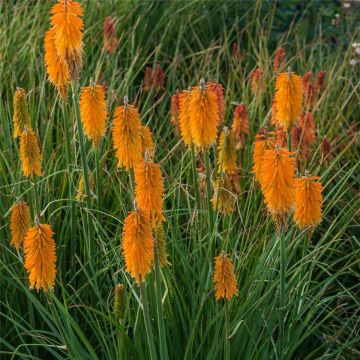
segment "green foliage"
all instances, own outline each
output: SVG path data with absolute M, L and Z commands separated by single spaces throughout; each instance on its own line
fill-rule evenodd
M 286 273 L 285 335 L 283 343 L 283 359 L 358 358 L 360 354 L 359 333 L 359 244 L 356 217 L 360 205 L 358 171 L 359 161 L 358 134 L 349 134 L 350 125 L 360 117 L 358 68 L 348 65 L 354 53 L 351 45 L 359 36 L 355 15 L 347 14 L 331 1 L 329 9 L 320 1 L 243 1 L 83 1 L 85 26 L 84 64 L 80 80 L 81 86 L 89 83 L 90 77 L 108 85 L 108 110 L 110 114 L 106 135 L 97 152 L 85 141 L 86 159 L 91 172 L 99 171 L 95 193 L 89 204 L 75 201 L 76 191 L 82 172 L 78 130 L 76 124 L 76 108 L 72 100 L 62 105 L 54 89 L 47 81 L 43 58 L 43 37 L 47 28 L 51 2 L 35 1 L 0 1 L 0 341 L 0 357 L 28 359 L 120 359 L 119 334 L 123 334 L 123 345 L 126 359 L 149 359 L 147 340 L 140 302 L 140 290 L 126 272 L 120 246 L 123 220 L 131 208 L 131 192 L 128 173 L 117 167 L 111 139 L 112 112 L 126 93 L 139 106 L 143 122 L 151 128 L 156 145 L 156 159 L 162 166 L 165 184 L 165 230 L 170 267 L 160 269 L 162 297 L 167 348 L 171 359 L 219 359 L 224 357 L 225 329 L 225 306 L 214 299 L 212 279 L 213 259 L 225 242 L 234 262 L 240 295 L 229 303 L 231 359 L 279 359 L 279 319 L 280 261 L 279 246 L 272 222 L 266 211 L 260 191 L 251 172 L 252 143 L 259 128 L 269 123 L 274 79 L 272 68 L 274 50 L 279 46 L 285 47 L 287 62 L 297 73 L 326 71 L 326 87 L 314 111 L 318 139 L 311 157 L 306 165 L 312 174 L 321 176 L 324 187 L 324 220 L 310 240 L 295 228 L 286 233 L 287 268 Z M 225 88 L 227 106 L 225 124 L 231 123 L 235 102 L 244 102 L 249 109 L 250 133 L 241 156 L 241 192 L 236 202 L 236 211 L 228 217 L 216 216 L 215 233 L 208 232 L 208 210 L 205 201 L 196 209 L 191 153 L 174 134 L 170 121 L 170 97 L 175 91 L 196 84 L 202 78 L 221 82 Z M 32 180 L 22 178 L 18 144 L 12 137 L 12 97 L 17 85 L 27 89 L 32 125 L 39 134 L 43 156 L 44 176 L 38 180 L 40 207 L 44 212 L 43 221 L 52 224 L 57 245 L 57 278 L 55 291 L 46 295 L 29 290 L 22 254 L 10 247 L 9 214 L 18 195 L 34 205 Z M 166 89 L 157 93 L 141 90 L 145 67 L 159 63 L 166 73 Z M 158 354 L 160 345 L 156 280 L 154 270 L 147 282 L 150 318 Z M 115 53 L 110 55 L 102 51 L 102 28 L 104 18 L 110 15 L 116 19 L 119 44 Z M 126 307 L 123 324 L 118 322 L 113 313 L 114 286 L 118 283 L 126 285 Z M 250 72 L 259 65 L 264 70 L 266 91 L 260 98 L 251 93 Z M 324 163 L 320 149 L 321 140 L 326 136 L 332 142 L 334 157 L 328 165 Z M 332 26 L 332 18 L 337 10 L 341 16 L 340 26 Z M 231 50 L 235 42 L 244 55 L 237 59 Z M 213 155 L 210 160 L 215 168 Z

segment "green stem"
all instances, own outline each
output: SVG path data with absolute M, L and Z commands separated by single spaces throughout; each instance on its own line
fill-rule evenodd
M 291 136 L 291 128 L 289 128 L 287 136 L 288 137 L 287 139 L 288 145 L 288 149 L 291 153 L 292 149 Z
M 158 249 L 155 245 L 155 282 L 156 298 L 157 314 L 159 331 L 160 345 L 160 359 L 164 360 L 168 359 L 168 353 L 165 332 L 165 327 L 163 315 L 162 302 L 161 290 L 160 271 L 160 266 L 158 254 Z
M 33 185 L 34 197 L 35 207 L 34 214 L 35 216 L 39 214 L 40 212 L 40 208 L 38 194 L 38 188 L 36 175 L 33 175 Z
M 280 350 L 279 352 L 281 360 L 283 357 L 283 345 L 284 339 L 285 317 L 286 292 L 286 243 L 285 245 L 286 237 L 282 234 L 277 236 L 280 243 Z
M 211 177 L 210 173 L 211 169 L 210 166 L 210 162 L 208 150 L 204 151 L 205 160 L 206 180 L 207 197 L 208 209 L 208 218 L 209 228 L 209 232 L 211 235 L 213 230 L 214 224 L 214 214 L 213 207 L 211 201 L 212 196 L 211 181 Z
M 200 208 L 200 196 L 198 186 L 197 171 L 197 167 L 195 153 L 194 147 L 192 144 L 191 149 L 192 166 L 193 174 L 193 181 L 195 189 L 196 208 L 198 212 Z
M 65 106 L 62 102 L 61 104 L 62 116 L 64 120 L 65 140 L 65 146 L 67 166 L 68 190 L 68 195 L 69 199 L 73 199 L 72 190 L 72 174 L 70 170 L 70 165 L 72 161 L 71 142 L 71 136 L 70 131 L 71 127 L 69 119 L 69 114 L 66 114 L 64 106 Z M 75 215 L 76 217 L 75 210 L 76 212 L 75 205 L 75 201 L 71 201 L 70 208 L 70 229 L 71 233 L 70 242 L 70 253 L 72 254 L 76 253 L 76 222 Z M 73 263 L 74 256 L 71 256 L 70 259 L 71 263 Z M 73 267 L 70 268 L 73 269 Z
M 45 294 L 49 307 L 58 330 L 64 344 L 66 344 L 68 350 L 70 356 L 70 354 L 74 355 L 71 347 L 69 347 L 70 343 L 67 340 L 66 331 L 61 321 L 53 300 L 55 296 L 53 292 L 51 290 L 49 293 L 45 293 Z
M 101 189 L 100 182 L 100 168 L 101 168 L 100 164 L 100 160 L 99 151 L 100 153 L 99 144 L 98 147 L 94 149 L 95 153 L 95 184 L 97 197 L 97 201 L 99 208 L 101 208 L 100 203 L 100 193 Z
M 223 165 L 224 155 L 224 151 L 226 144 L 226 142 L 225 142 L 223 147 L 221 150 L 221 154 L 218 155 L 221 156 L 220 167 L 220 169 L 218 169 L 219 175 L 219 180 L 217 188 L 216 197 L 215 211 L 216 215 L 216 222 L 218 218 L 218 209 L 220 193 L 221 190 L 220 189 L 222 186 L 222 180 L 224 175 L 223 172 Z M 228 141 L 228 137 L 227 136 L 226 141 Z M 217 163 L 216 161 L 215 164 Z
M 131 192 L 130 197 L 133 202 L 135 198 L 135 180 L 134 169 L 129 169 L 128 174 L 129 174 L 130 190 Z
M 124 358 L 124 350 L 123 352 L 124 344 L 124 325 L 123 320 L 119 320 L 121 321 L 119 334 L 118 335 L 118 359 L 121 360 Z
M 76 121 L 79 139 L 80 152 L 83 170 L 85 186 L 86 198 L 86 205 L 89 210 L 91 206 L 91 191 L 90 184 L 89 173 L 86 156 L 84 141 L 84 135 L 81 121 L 79 111 L 78 97 L 76 94 L 74 85 L 72 85 L 72 97 L 76 115 Z
M 225 360 L 230 360 L 230 341 L 229 339 L 230 335 L 230 326 L 229 307 L 229 301 L 225 300 L 226 301 L 225 304 Z
M 152 330 L 147 299 L 146 288 L 145 284 L 141 282 L 140 287 L 141 295 L 143 308 L 143 312 L 145 324 L 145 327 L 147 335 L 150 353 L 150 356 L 151 360 L 157 360 L 155 347 Z
M 91 263 L 92 251 L 92 243 L 91 238 L 93 237 L 93 233 L 92 222 L 90 218 L 89 213 L 91 206 L 91 193 L 90 184 L 89 173 L 86 156 L 84 141 L 84 135 L 81 121 L 79 111 L 79 104 L 78 97 L 76 93 L 74 84 L 72 84 L 72 93 L 73 105 L 75 110 L 75 114 L 78 133 L 81 159 L 85 184 L 86 200 L 87 212 L 86 210 L 87 233 L 87 243 L 88 259 Z
M 28 296 L 27 298 L 28 306 L 28 310 L 29 314 L 30 322 L 32 329 L 35 329 L 36 327 L 34 313 L 33 305 L 30 298 L 29 300 Z M 34 355 L 39 356 L 38 349 L 37 345 L 34 349 Z

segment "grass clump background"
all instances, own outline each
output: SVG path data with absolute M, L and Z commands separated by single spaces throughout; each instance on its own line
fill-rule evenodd
M 6 359 L 145 359 L 155 356 L 147 340 L 151 331 L 157 359 L 355 359 L 360 357 L 359 217 L 359 84 L 360 58 L 358 53 L 360 8 L 356 2 L 286 1 L 221 2 L 211 1 L 81 1 L 84 12 L 84 34 L 83 63 L 78 82 L 74 81 L 66 103 L 47 79 L 43 44 L 45 32 L 50 28 L 50 1 L 0 1 L 0 338 L 0 357 Z M 320 177 L 323 188 L 323 218 L 311 237 L 291 223 L 282 236 L 286 249 L 285 283 L 281 283 L 279 237 L 253 173 L 252 151 L 256 133 L 263 127 L 273 128 L 270 121 L 276 74 L 273 70 L 275 50 L 281 47 L 285 50 L 285 72 L 288 66 L 298 74 L 326 72 L 324 85 L 311 109 L 316 127 L 316 141 L 300 168 Z M 125 95 L 139 108 L 142 123 L 150 128 L 155 146 L 154 161 L 160 164 L 164 181 L 164 230 L 168 265 L 149 273 L 142 291 L 126 270 L 121 246 L 124 221 L 133 206 L 133 183 L 124 168 L 118 168 L 111 134 L 114 108 L 122 104 Z M 222 84 L 226 103 L 224 125 L 231 127 L 236 103 L 246 104 L 250 128 L 242 149 L 238 151 L 238 191 L 233 194 L 234 208 L 227 216 L 214 209 L 211 226 L 206 185 L 213 191 L 216 181 L 218 156 L 215 143 L 209 150 L 209 175 L 201 169 L 206 159 L 203 152 L 187 148 L 171 123 L 171 97 L 178 90 L 198 85 L 201 78 Z M 41 222 L 52 225 L 56 244 L 56 277 L 54 290 L 47 292 L 30 290 L 23 253 L 10 245 L 10 212 L 19 197 L 30 205 L 32 227 L 35 220 L 35 207 L 41 214 Z M 31 125 L 40 140 L 43 177 L 32 178 L 22 177 L 19 143 L 13 136 L 13 96 L 18 86 L 26 90 Z M 106 88 L 108 117 L 105 134 L 96 149 L 79 131 L 79 90 L 90 83 L 90 78 Z M 215 301 L 213 281 L 214 259 L 224 247 L 231 258 L 238 285 L 238 296 L 228 301 Z M 117 41 L 113 54 L 103 49 L 103 23 L 109 15 L 114 21 Z M 165 77 L 163 89 L 145 88 L 146 68 L 161 67 Z M 81 149 L 85 150 L 86 164 L 93 175 L 91 197 L 78 196 L 84 170 Z M 253 91 L 253 75 L 256 68 L 261 70 L 260 91 Z M 285 304 L 280 308 L 281 289 L 285 290 Z M 143 291 L 147 292 L 147 305 L 142 301 Z M 148 307 L 149 323 L 143 317 Z M 193 154 L 198 167 L 194 174 Z M 199 207 L 196 196 L 199 190 Z

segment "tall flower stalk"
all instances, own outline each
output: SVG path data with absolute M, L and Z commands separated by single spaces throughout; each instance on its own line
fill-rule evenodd
M 165 330 L 165 325 L 163 315 L 162 301 L 161 290 L 161 278 L 160 273 L 161 261 L 160 254 L 161 248 L 160 250 L 159 244 L 161 240 L 161 235 L 164 235 L 155 230 L 155 245 L 154 249 L 155 249 L 154 263 L 155 273 L 155 291 L 157 311 L 157 316 L 159 331 L 160 359 L 164 360 L 169 359 L 167 345 Z M 163 226 L 160 222 L 158 226 Z
M 126 269 L 140 286 L 142 305 L 145 324 L 151 359 L 153 360 L 157 359 L 150 318 L 145 280 L 147 275 L 151 272 L 154 260 L 154 241 L 151 229 L 151 223 L 149 213 L 140 209 L 135 201 L 134 204 L 134 209 L 126 218 L 124 222 L 122 246 L 123 254 L 125 259 Z
M 85 196 L 86 209 L 86 213 L 85 217 L 86 221 L 85 225 L 87 232 L 86 240 L 85 245 L 87 249 L 87 257 L 90 263 L 92 263 L 94 240 L 93 242 L 94 234 L 94 228 L 90 213 L 89 213 L 92 206 L 91 201 L 91 191 L 90 172 L 87 161 L 87 157 L 85 147 L 85 138 L 81 121 L 79 105 L 79 94 L 76 87 L 73 82 L 71 86 L 72 90 L 73 108 L 74 108 L 79 144 L 81 161 L 84 180 L 86 198 Z
M 295 200 L 295 160 L 291 153 L 287 149 L 283 148 L 276 144 L 275 149 L 265 150 L 262 159 L 260 174 L 260 184 L 265 198 L 265 202 L 273 218 L 277 228 L 277 240 L 280 250 L 280 335 L 279 346 L 280 356 L 283 357 L 283 347 L 285 323 L 286 289 L 286 239 L 285 232 L 287 224 L 287 219 L 289 212 L 293 209 Z
M 227 360 L 231 359 L 230 358 L 230 343 L 229 339 L 230 335 L 230 325 L 229 306 L 229 302 L 233 296 L 238 296 L 238 289 L 237 280 L 234 271 L 234 267 L 232 261 L 226 254 L 223 250 L 215 259 L 215 269 L 213 279 L 215 290 L 215 299 L 218 301 L 224 298 L 225 302 L 224 308 L 225 324 L 225 337 L 224 350 L 225 356 L 223 357 Z

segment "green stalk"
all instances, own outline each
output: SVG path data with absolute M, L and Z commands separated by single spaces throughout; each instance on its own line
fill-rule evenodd
M 161 290 L 160 271 L 160 266 L 158 254 L 158 248 L 159 247 L 155 246 L 155 282 L 156 298 L 157 314 L 159 331 L 160 347 L 160 359 L 164 360 L 169 359 L 168 354 L 165 331 L 165 327 L 163 315 L 162 302 Z
M 280 359 L 283 358 L 283 346 L 284 338 L 285 318 L 285 313 L 286 291 L 286 278 L 285 280 L 286 272 L 286 246 L 285 242 L 286 238 L 283 234 L 278 234 L 278 240 L 280 243 L 280 349 L 279 353 L 280 355 Z
M 63 103 L 61 103 L 62 116 L 64 120 L 65 138 L 65 145 L 67 166 L 68 184 L 68 193 L 69 199 L 72 199 L 72 174 L 70 170 L 70 165 L 72 161 L 71 146 L 71 141 L 70 127 L 71 127 L 68 114 L 66 114 Z M 70 253 L 72 254 L 76 253 L 76 222 L 75 215 L 76 217 L 75 210 L 76 212 L 75 206 L 75 202 L 71 200 L 70 209 L 70 229 L 71 233 L 70 244 Z M 72 264 L 73 258 L 71 255 L 70 260 Z M 73 267 L 70 268 L 73 269 Z
M 75 87 L 72 83 L 72 93 L 73 105 L 75 110 L 75 114 L 78 133 L 79 138 L 80 152 L 83 171 L 85 185 L 86 199 L 86 203 L 87 209 L 86 213 L 87 231 L 88 229 L 87 235 L 88 239 L 87 244 L 88 258 L 90 262 L 92 253 L 92 243 L 91 238 L 93 235 L 92 226 L 92 222 L 90 218 L 89 213 L 91 206 L 91 193 L 90 184 L 89 173 L 86 156 L 84 141 L 84 135 L 81 120 L 80 120 L 78 96 L 76 96 Z
M 124 355 L 124 350 L 123 352 L 124 344 L 124 325 L 123 320 L 119 320 L 121 321 L 120 326 L 120 330 L 118 336 L 118 359 L 121 360 L 123 359 Z
M 36 175 L 33 175 L 33 183 L 34 199 L 35 205 L 34 216 L 37 216 L 40 212 L 40 207 L 38 195 L 38 188 Z
M 79 138 L 80 152 L 83 170 L 85 186 L 86 198 L 86 205 L 89 210 L 91 206 L 91 194 L 89 174 L 84 143 L 85 143 L 83 130 L 79 112 L 79 107 L 78 96 L 76 96 L 75 87 L 72 83 L 72 94 L 73 104 L 75 109 L 77 129 Z
M 287 139 L 288 145 L 288 149 L 291 153 L 292 149 L 291 136 L 291 127 L 288 131 L 288 135 L 287 133 L 288 137 Z
M 31 326 L 34 330 L 36 327 L 34 313 L 33 305 L 30 298 L 27 297 L 28 310 L 30 321 Z M 34 347 L 34 355 L 38 357 L 39 355 L 38 350 L 38 346 Z
M 130 190 L 131 192 L 130 197 L 133 202 L 135 198 L 135 180 L 134 169 L 129 169 L 128 174 L 129 174 Z
M 221 150 L 221 154 L 220 153 L 219 156 L 221 155 L 220 167 L 220 169 L 218 169 L 219 175 L 219 181 L 216 194 L 216 207 L 215 205 L 216 220 L 217 222 L 218 216 L 218 206 L 220 194 L 220 189 L 222 186 L 222 180 L 224 175 L 223 172 L 223 167 L 224 151 L 226 144 L 228 140 L 228 138 L 227 136 L 223 147 Z M 217 164 L 216 160 L 215 163 L 216 164 Z
M 195 191 L 195 204 L 194 215 L 198 218 L 196 219 L 200 219 L 201 204 L 201 200 L 199 191 L 198 182 L 198 174 L 196 160 L 195 149 L 193 144 L 190 148 L 191 150 L 192 172 L 193 184 Z M 200 247 L 201 249 L 201 242 L 200 233 L 198 230 L 198 226 L 199 222 L 198 221 L 194 221 L 194 225 L 192 229 L 193 233 L 194 239 L 197 239 L 194 242 L 194 248 L 196 252 Z
M 143 312 L 145 324 L 145 328 L 147 336 L 150 353 L 150 356 L 151 360 L 157 360 L 156 352 L 155 347 L 152 330 L 147 299 L 146 286 L 143 282 L 140 285 L 141 296 L 143 308 Z
M 205 160 L 206 180 L 207 197 L 208 209 L 208 218 L 209 228 L 209 232 L 211 235 L 214 227 L 214 214 L 213 207 L 211 201 L 212 195 L 211 184 L 210 165 L 210 161 L 209 157 L 208 150 L 204 151 Z
M 198 186 L 197 171 L 196 161 L 195 154 L 194 146 L 192 144 L 191 149 L 192 166 L 193 174 L 193 179 L 195 190 L 196 208 L 198 212 L 200 208 L 200 198 Z
M 230 327 L 229 308 L 229 301 L 225 300 L 225 360 L 230 360 L 230 339 L 229 341 L 230 333 Z
M 95 184 L 97 199 L 98 207 L 101 208 L 100 203 L 100 158 L 99 154 L 100 150 L 99 146 L 94 149 L 95 153 Z
M 64 327 L 54 303 L 53 299 L 56 297 L 52 290 L 48 293 L 44 293 L 51 312 L 53 316 L 54 321 L 59 332 L 61 338 L 63 342 L 66 346 L 69 352 L 70 357 L 71 356 L 76 356 L 73 351 L 72 346 L 70 346 L 71 342 L 69 341 L 68 340 L 66 329 Z

